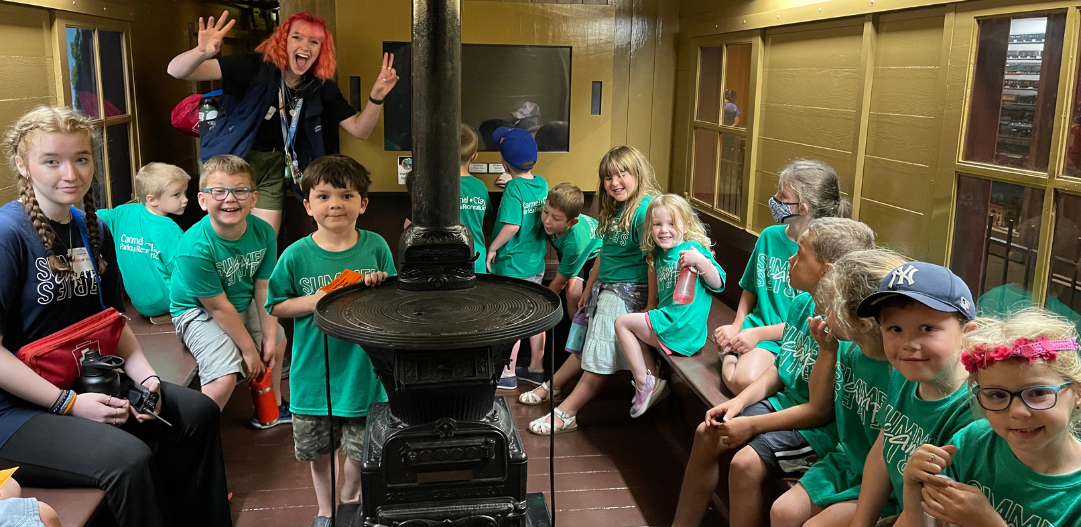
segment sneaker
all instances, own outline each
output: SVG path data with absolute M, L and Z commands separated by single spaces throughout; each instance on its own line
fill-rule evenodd
M 288 401 L 283 400 L 283 404 L 278 407 L 279 413 L 278 419 L 272 421 L 264 424 L 259 421 L 257 416 L 252 416 L 250 423 L 255 429 L 262 430 L 271 428 L 280 424 L 292 424 L 292 416 L 289 410 L 289 405 Z
M 647 370 L 647 381 L 646 386 L 640 388 L 636 386 L 636 399 L 630 410 L 630 417 L 637 418 L 644 414 L 653 404 L 662 399 L 667 395 L 666 388 L 666 381 L 655 377 L 652 373 Z
M 515 373 L 518 379 L 534 385 L 539 385 L 544 382 L 544 371 L 536 372 L 530 370 L 526 367 L 518 366 Z
M 502 375 L 497 384 L 497 389 L 514 390 L 517 388 L 517 377 L 513 375 Z

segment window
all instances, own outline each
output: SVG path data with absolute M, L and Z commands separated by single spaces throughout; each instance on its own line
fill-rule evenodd
M 1066 18 L 1065 12 L 1033 16 L 1001 17 L 979 20 L 978 39 L 964 153 L 965 160 L 1042 172 L 1047 172 L 1057 95 Z
M 988 316 L 1000 314 L 1032 304 L 1032 292 L 1039 246 L 1044 190 L 1025 186 L 961 175 L 958 183 L 951 269 L 966 282 L 975 297 L 979 314 Z
M 751 44 L 746 43 L 699 47 L 697 92 L 694 124 L 692 128 L 693 148 L 690 191 L 692 200 L 739 222 L 743 218 L 744 163 L 747 135 L 747 118 L 745 114 L 748 105 L 751 68 Z
M 113 207 L 131 201 L 134 196 L 135 150 L 134 118 L 130 95 L 129 56 L 126 28 L 113 26 L 113 21 L 103 21 L 108 26 L 80 21 L 64 22 L 63 50 L 66 54 L 64 70 L 68 101 L 75 110 L 92 119 L 101 132 L 104 148 L 98 150 L 96 178 L 92 187 L 97 207 Z
M 461 120 L 478 131 L 481 139 L 479 151 L 498 151 L 498 147 L 491 135 L 500 125 L 527 129 L 535 136 L 539 151 L 569 152 L 571 47 L 462 44 L 462 88 Z M 412 149 L 411 124 L 411 48 L 409 42 L 383 42 L 384 52 L 395 54 L 396 68 L 400 78 L 397 88 L 388 93 L 385 103 L 385 151 L 407 151 Z
M 1081 329 L 1081 295 L 1077 294 L 1081 286 L 1079 271 L 1081 267 L 1081 196 L 1061 193 L 1057 196 L 1056 210 L 1057 210 L 1051 254 L 1051 263 L 1049 272 L 1046 308 L 1050 311 L 1065 317 Z

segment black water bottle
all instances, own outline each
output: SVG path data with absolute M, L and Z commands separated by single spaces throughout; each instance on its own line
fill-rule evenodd
M 72 388 L 78 393 L 98 393 L 116 397 L 122 397 L 121 392 L 122 387 L 121 376 L 117 369 L 124 365 L 124 359 L 114 355 L 102 355 L 96 350 L 89 350 L 84 353 L 81 361 L 82 369 L 82 374 Z

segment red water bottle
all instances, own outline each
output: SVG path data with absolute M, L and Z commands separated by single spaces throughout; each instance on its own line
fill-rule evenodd
M 694 265 L 688 265 L 683 267 L 677 280 L 673 294 L 673 299 L 676 303 L 683 304 L 689 304 L 694 300 L 698 270 Z
M 280 417 L 278 407 L 275 400 L 271 382 L 271 371 L 268 369 L 260 376 L 251 380 L 249 386 L 255 411 L 256 418 L 262 426 L 269 427 L 276 423 Z

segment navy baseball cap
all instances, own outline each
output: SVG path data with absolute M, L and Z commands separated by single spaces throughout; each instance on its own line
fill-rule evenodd
M 913 299 L 935 310 L 946 312 L 958 312 L 968 320 L 974 319 L 974 304 L 969 287 L 963 280 L 947 268 L 926 262 L 909 262 L 894 269 L 882 279 L 878 291 L 864 299 L 857 308 L 857 317 L 877 317 L 882 302 L 891 297 L 900 295 Z
M 538 158 L 538 147 L 535 140 L 527 130 L 519 128 L 511 128 L 505 126 L 497 128 L 493 134 L 493 139 L 499 146 L 501 154 L 504 160 L 517 170 L 523 171 L 532 170 Z

